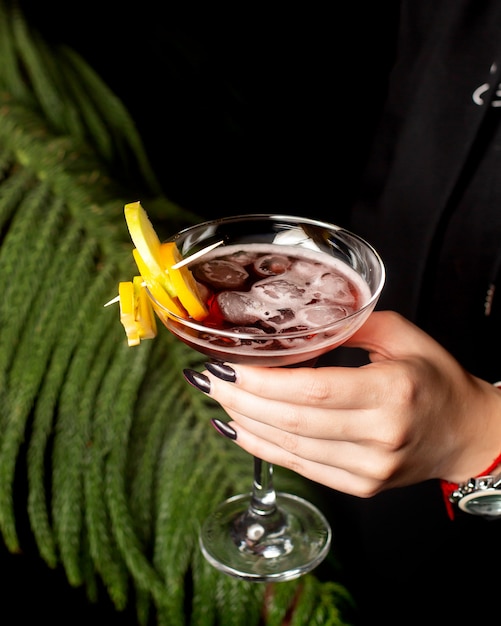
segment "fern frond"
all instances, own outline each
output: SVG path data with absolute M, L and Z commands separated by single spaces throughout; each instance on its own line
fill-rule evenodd
M 138 526 L 138 532 L 142 533 L 143 541 L 150 542 L 154 532 L 154 495 L 157 488 L 157 470 L 161 454 L 163 443 L 171 426 L 168 417 L 179 387 L 179 372 L 175 368 L 167 369 L 163 375 L 163 368 L 153 368 L 150 376 L 148 388 L 149 392 L 140 398 L 136 415 L 135 426 L 129 445 L 130 499 L 130 507 Z
M 0 265 L 2 269 L 0 284 L 3 296 L 0 302 L 0 317 L 2 328 L 0 336 L 0 389 L 4 387 L 8 368 L 16 351 L 34 301 L 43 283 L 43 277 L 47 273 L 51 259 L 49 252 L 57 239 L 58 229 L 64 210 L 64 203 L 60 200 L 48 199 L 48 185 L 40 184 L 33 187 L 19 205 L 0 249 Z
M 82 532 L 85 484 L 90 472 L 86 466 L 87 457 L 94 452 L 93 423 L 96 407 L 96 397 L 100 390 L 106 369 L 119 349 L 118 336 L 109 319 L 96 324 L 96 318 L 89 312 L 98 307 L 98 297 L 104 297 L 103 288 L 92 299 L 89 292 L 75 302 L 83 304 L 75 318 L 70 330 L 81 338 L 75 347 L 64 379 L 57 408 L 57 418 L 53 450 L 53 502 L 52 513 L 55 532 L 69 580 L 76 585 L 81 579 L 79 571 L 79 545 Z M 103 496 L 100 490 L 97 498 Z
M 116 292 L 118 280 L 128 280 L 135 270 L 122 205 L 147 191 L 148 212 L 170 233 L 198 219 L 162 195 L 133 122 L 123 105 L 78 54 L 66 48 L 53 48 L 28 26 L 16 2 L 0 0 L 0 290 L 0 533 L 9 550 L 21 550 L 16 512 L 25 503 L 22 489 L 20 502 L 14 478 L 28 476 L 27 512 L 39 554 L 51 568 L 62 566 L 70 585 L 83 586 L 90 600 L 97 601 L 104 588 L 118 611 L 135 602 L 139 625 L 248 626 L 282 626 L 282 622 L 344 626 L 341 609 L 350 598 L 344 588 L 308 575 L 301 580 L 269 586 L 235 580 L 216 571 L 202 557 L 198 544 L 199 527 L 207 514 L 225 497 L 251 489 L 253 460 L 238 447 L 218 436 L 209 425 L 211 417 L 225 417 L 222 409 L 207 396 L 188 386 L 180 373 L 184 367 L 201 369 L 205 359 L 160 327 L 157 339 L 130 350 L 119 320 L 118 307 L 102 307 Z M 295 474 L 277 472 L 287 486 L 299 493 L 309 485 Z
M 20 20 L 24 22 L 24 18 L 14 9 L 8 9 L 6 5 L 2 2 L 0 5 L 0 57 L 2 60 L 2 71 L 0 74 L 0 91 L 8 91 L 15 98 L 22 101 L 26 101 L 31 99 L 31 94 L 24 79 L 23 74 L 19 66 L 19 59 L 16 48 L 15 40 L 13 33 L 12 21 Z
M 193 590 L 189 619 L 185 622 L 191 626 L 203 626 L 217 623 L 217 609 L 215 598 L 216 581 L 220 575 L 204 558 L 200 550 L 196 550 L 193 555 L 191 574 L 192 578 Z
M 92 418 L 96 391 L 105 372 L 111 355 L 116 349 L 115 319 L 111 318 L 103 320 L 100 334 L 96 332 L 96 328 L 90 327 L 85 322 L 98 303 L 103 300 L 110 278 L 107 271 L 103 271 L 96 278 L 90 287 L 71 325 L 64 326 L 52 356 L 34 411 L 32 433 L 29 444 L 27 460 L 29 490 L 28 495 L 28 511 L 31 524 L 41 555 L 51 567 L 55 567 L 58 559 L 56 544 L 51 519 L 49 496 L 46 492 L 47 478 L 45 474 L 45 467 L 50 464 L 52 449 L 50 445 L 56 417 L 59 396 L 71 358 L 86 332 L 92 333 L 96 348 L 93 364 L 80 393 L 79 404 L 72 419 L 79 419 L 82 424 L 90 424 Z M 79 462 L 77 457 L 71 462 Z M 67 465 L 68 472 L 71 466 Z
M 227 576 L 223 574 L 219 574 L 216 580 L 216 593 L 218 614 L 217 623 L 220 626 L 250 626 L 257 625 L 261 616 L 263 601 L 264 585 L 246 582 Z
M 21 202 L 23 197 L 29 190 L 37 182 L 32 172 L 18 166 L 15 162 L 14 156 L 10 150 L 4 150 L 2 154 L 4 167 L 2 170 L 3 174 L 0 187 L 0 232 L 4 235 L 1 240 L 3 240 L 9 226 L 12 216 Z
M 106 492 L 106 463 L 113 447 L 114 433 L 110 417 L 113 413 L 115 403 L 121 403 L 121 396 L 116 392 L 122 388 L 122 382 L 131 366 L 131 361 L 125 358 L 124 346 L 120 345 L 110 363 L 107 372 L 98 391 L 88 442 L 85 453 L 86 467 L 84 478 L 86 525 L 89 533 L 91 553 L 97 568 L 117 606 L 122 607 L 127 597 L 128 578 L 120 552 L 112 533 L 108 508 L 103 497 Z M 140 357 L 139 352 L 135 357 Z
M 150 194 L 161 195 L 161 189 L 157 179 L 150 165 L 140 137 L 133 121 L 123 104 L 90 67 L 73 49 L 61 47 L 61 70 L 66 78 L 73 102 L 81 103 L 80 112 L 89 136 L 98 142 L 97 147 L 98 153 L 104 157 L 108 164 L 120 164 L 127 175 L 139 170 Z M 134 163 L 134 170 L 130 171 L 130 163 Z
M 28 79 L 33 90 L 33 96 L 41 107 L 42 113 L 55 130 L 66 130 L 69 134 L 73 134 L 77 137 L 82 138 L 82 130 L 76 124 L 78 117 L 73 105 L 67 98 L 65 84 L 60 78 L 60 74 L 57 69 L 56 61 L 47 44 L 36 31 L 32 31 L 23 19 L 12 19 L 11 24 L 18 60 Z
M 53 263 L 44 277 L 42 288 L 37 292 L 25 324 L 24 332 L 18 343 L 7 383 L 6 397 L 2 407 L 4 427 L 0 452 L 0 527 L 5 535 L 7 545 L 13 550 L 17 549 L 17 539 L 14 528 L 15 524 L 11 489 L 15 471 L 15 464 L 28 420 L 52 351 L 71 300 L 71 294 L 59 291 L 58 280 L 64 280 L 69 284 L 78 279 L 82 285 L 88 256 L 92 254 L 93 243 L 89 240 L 83 246 L 75 263 L 69 265 L 63 261 L 69 252 L 63 247 L 55 253 Z M 54 310 L 49 306 L 44 306 L 47 301 L 51 301 L 55 298 L 59 298 L 59 306 Z
M 353 605 L 352 599 L 345 588 L 335 583 L 320 583 L 313 575 L 309 574 L 302 579 L 299 592 L 292 615 L 291 626 L 301 626 L 306 623 L 315 626 L 349 626 L 343 616 L 343 611 L 347 609 L 348 605 Z

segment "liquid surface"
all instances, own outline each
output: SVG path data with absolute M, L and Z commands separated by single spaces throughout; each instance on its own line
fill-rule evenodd
M 190 267 L 196 280 L 200 283 L 209 311 L 209 316 L 202 321 L 205 331 L 184 327 L 181 323 L 166 321 L 169 329 L 194 348 L 213 357 L 233 361 L 270 364 L 269 359 L 279 359 L 278 365 L 303 361 L 317 356 L 341 343 L 353 332 L 354 315 L 370 298 L 369 288 L 363 279 L 345 263 L 328 255 L 295 246 L 260 244 L 241 244 L 217 249 L 204 256 L 202 260 Z
M 191 268 L 197 281 L 206 286 L 208 290 L 207 304 L 211 315 L 202 322 L 208 326 L 269 335 L 311 329 L 329 324 L 354 313 L 364 302 L 364 284 L 358 276 L 343 263 L 326 255 L 327 262 L 318 253 L 306 251 L 299 257 L 297 247 L 280 246 L 280 248 L 254 244 L 245 246 L 231 246 L 212 254 Z

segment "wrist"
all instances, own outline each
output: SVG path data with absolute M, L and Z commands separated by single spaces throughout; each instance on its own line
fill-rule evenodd
M 444 501 L 449 518 L 454 520 L 455 512 L 454 505 L 458 505 L 460 509 L 465 512 L 490 518 L 501 518 L 501 452 L 490 464 L 486 469 L 477 475 L 459 484 L 441 480 L 440 484 Z M 501 380 L 492 385 L 501 390 Z

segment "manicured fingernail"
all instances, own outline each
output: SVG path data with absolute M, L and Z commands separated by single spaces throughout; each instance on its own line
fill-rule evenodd
M 237 439 L 237 434 L 235 430 L 230 426 L 224 422 L 215 418 L 211 418 L 211 422 L 216 431 L 223 436 L 234 441 Z
M 205 363 L 207 370 L 220 379 L 227 382 L 236 382 L 236 374 L 234 370 L 229 366 L 223 363 L 210 361 L 210 362 Z
M 203 374 L 191 369 L 184 369 L 183 374 L 188 383 L 199 390 L 203 392 L 208 394 L 210 391 L 210 387 L 211 387 L 209 378 Z

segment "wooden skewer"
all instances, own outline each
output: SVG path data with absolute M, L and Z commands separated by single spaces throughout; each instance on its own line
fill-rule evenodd
M 194 260 L 200 257 L 224 243 L 222 239 L 219 241 L 210 245 L 195 253 L 189 256 L 184 258 L 176 264 L 172 265 L 172 269 L 178 269 L 190 263 Z M 112 304 L 119 302 L 120 298 L 118 295 L 107 302 L 102 306 L 106 307 Z M 143 281 L 142 286 L 147 285 Z
M 112 304 L 119 302 L 120 298 L 120 297 L 118 294 L 117 296 L 113 298 L 104 304 L 103 306 L 106 307 L 110 306 Z
M 176 264 L 172 265 L 172 269 L 178 269 L 190 263 L 196 259 L 204 255 L 213 249 L 223 244 L 223 239 L 217 242 L 208 246 L 189 256 L 184 258 Z
M 105 307 L 106 307 L 112 304 L 119 302 L 120 298 L 119 294 L 109 301 L 102 306 Z M 143 282 L 141 284 L 142 287 L 145 287 L 147 283 Z

